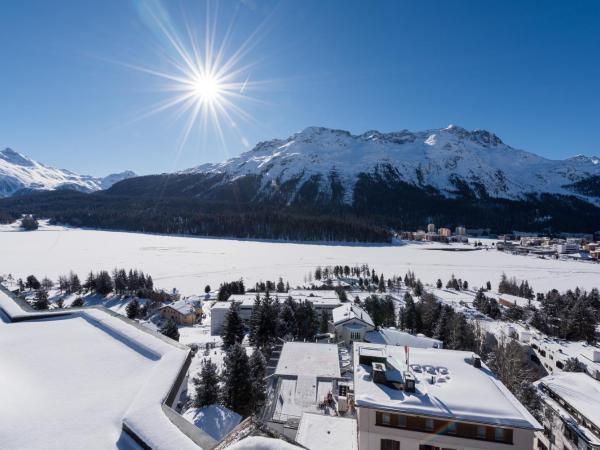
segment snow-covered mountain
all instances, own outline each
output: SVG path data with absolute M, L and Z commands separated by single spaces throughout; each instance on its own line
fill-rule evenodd
M 0 151 L 0 198 L 8 197 L 20 192 L 35 190 L 47 190 L 70 189 L 86 192 L 90 192 L 108 188 L 119 181 L 136 176 L 134 172 L 128 171 L 117 174 L 112 174 L 102 178 L 85 175 L 79 175 L 69 171 L 46 166 L 23 155 L 9 148 Z
M 255 148 L 227 161 L 216 164 L 206 164 L 187 170 L 182 173 L 213 175 L 219 187 L 250 177 L 257 179 L 256 198 L 261 199 L 283 194 L 287 203 L 293 203 L 310 185 L 313 192 L 317 188 L 319 198 L 335 198 L 349 205 L 355 202 L 357 181 L 374 178 L 380 183 L 409 185 L 448 197 L 469 196 L 480 198 L 489 197 L 522 200 L 530 195 L 543 193 L 573 195 L 596 205 L 600 205 L 600 158 L 580 155 L 564 160 L 552 160 L 509 146 L 493 133 L 483 130 L 469 131 L 458 126 L 451 125 L 445 128 L 414 132 L 406 130 L 389 133 L 369 131 L 360 135 L 354 135 L 346 131 L 317 127 L 310 127 L 285 139 L 277 139 L 259 143 Z

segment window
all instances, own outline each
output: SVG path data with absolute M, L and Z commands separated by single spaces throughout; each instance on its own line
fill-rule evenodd
M 482 439 L 486 439 L 487 433 L 486 427 L 481 425 L 477 426 L 477 438 Z
M 391 419 L 390 415 L 386 413 L 382 413 L 381 418 L 381 424 L 385 426 L 390 426 L 391 424 Z
M 494 438 L 496 441 L 503 442 L 505 439 L 505 430 L 502 428 L 495 428 L 494 431 Z
M 452 434 L 452 435 L 457 433 L 457 426 L 455 422 L 450 422 L 448 423 L 447 432 L 448 434 Z
M 383 450 L 400 450 L 400 442 L 398 441 L 387 439 L 381 439 L 381 444 L 380 449 Z
M 404 428 L 406 428 L 407 424 L 407 421 L 406 416 L 402 415 L 398 415 L 396 416 L 397 422 L 396 420 L 397 426 L 397 427 Z
M 440 448 L 435 446 L 425 444 L 421 444 L 419 447 L 419 450 L 440 450 Z
M 433 431 L 434 427 L 434 423 L 433 419 L 432 419 L 429 418 L 425 419 L 425 430 L 428 431 Z

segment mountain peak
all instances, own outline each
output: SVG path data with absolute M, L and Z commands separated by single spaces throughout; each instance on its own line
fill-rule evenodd
M 8 147 L 0 152 L 0 158 L 7 162 L 15 165 L 24 166 L 33 166 L 34 164 L 32 160 Z
M 68 189 L 84 192 L 90 192 L 108 188 L 118 181 L 135 176 L 134 172 L 128 171 L 117 174 L 112 174 L 103 178 L 76 174 L 67 170 L 59 169 L 43 165 L 10 148 L 0 151 L 0 198 L 11 196 L 16 193 L 34 190 L 45 190 Z

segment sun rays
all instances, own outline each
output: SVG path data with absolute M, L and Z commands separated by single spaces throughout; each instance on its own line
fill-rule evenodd
M 190 15 L 182 13 L 182 26 L 178 24 L 160 2 L 145 2 L 138 5 L 146 23 L 156 35 L 159 44 L 157 50 L 162 60 L 161 68 L 156 68 L 130 64 L 125 65 L 160 80 L 159 90 L 166 95 L 163 100 L 149 107 L 136 118 L 142 118 L 169 110 L 184 123 L 178 148 L 178 155 L 193 131 L 197 131 L 202 135 L 214 133 L 226 151 L 226 133 L 233 132 L 238 136 L 238 142 L 247 145 L 247 141 L 238 128 L 239 120 L 253 122 L 253 118 L 243 106 L 251 102 L 259 102 L 250 92 L 268 83 L 252 80 L 252 71 L 256 66 L 258 60 L 250 61 L 250 53 L 259 40 L 263 26 L 259 27 L 238 46 L 231 44 L 235 21 L 235 16 L 223 34 L 219 34 L 217 28 L 217 11 L 212 11 L 210 1 L 206 5 L 203 21 L 195 22 Z M 193 25 L 202 22 L 201 28 Z

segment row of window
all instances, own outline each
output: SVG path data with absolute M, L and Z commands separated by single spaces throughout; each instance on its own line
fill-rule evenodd
M 463 438 L 491 441 L 512 444 L 513 440 L 513 430 L 505 428 L 488 426 L 441 420 L 431 418 L 382 412 L 376 411 L 376 425 L 380 426 L 404 429 L 435 434 L 455 436 Z
M 400 450 L 400 442 L 395 440 L 387 439 L 381 439 L 380 450 Z M 456 450 L 452 448 L 440 447 L 424 444 L 419 445 L 419 450 Z

